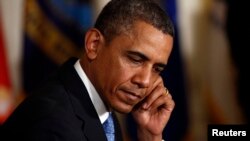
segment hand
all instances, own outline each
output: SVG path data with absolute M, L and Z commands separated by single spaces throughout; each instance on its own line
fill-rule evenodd
M 146 141 L 161 141 L 162 139 L 162 133 L 169 119 L 175 104 L 173 100 L 172 101 L 172 96 L 169 94 L 167 89 L 165 88 L 161 77 L 157 80 L 149 91 L 147 97 L 133 109 L 132 114 L 136 122 L 138 127 L 137 130 L 137 135 L 139 140 Z

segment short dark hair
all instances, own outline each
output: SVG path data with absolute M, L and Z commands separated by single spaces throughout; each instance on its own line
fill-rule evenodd
M 102 10 L 97 19 L 95 24 L 95 28 L 96 28 L 102 33 L 106 40 L 110 41 L 111 40 L 116 36 L 122 33 L 125 33 L 131 29 L 133 25 L 136 21 L 142 21 L 147 23 L 153 26 L 161 31 L 165 34 L 168 34 L 174 37 L 174 27 L 172 22 L 170 18 L 166 12 L 156 3 L 152 0 L 111 0 Z

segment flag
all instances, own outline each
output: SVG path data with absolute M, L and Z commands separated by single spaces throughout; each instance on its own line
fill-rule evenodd
M 6 55 L 5 54 L 4 37 L 3 38 L 2 22 L 0 18 L 0 125 L 3 124 L 6 119 L 7 119 L 11 112 L 13 107 L 12 106 L 12 102 L 11 87 L 11 83 L 10 81 L 8 68 Z
M 58 66 L 71 57 L 80 57 L 82 51 L 81 50 L 84 45 L 84 32 L 91 26 L 92 22 L 92 11 L 91 6 L 89 2 L 85 0 L 25 0 L 24 25 L 24 41 L 22 71 L 22 75 L 23 85 L 24 91 L 28 94 L 34 89 L 43 81 L 48 77 L 48 75 L 58 68 Z
M 224 25 L 226 16 L 224 12 L 228 10 L 224 5 L 225 1 L 218 0 L 214 1 L 207 0 L 201 1 L 194 0 L 188 1 L 183 0 L 177 4 L 181 9 L 178 14 L 181 33 L 182 37 L 181 40 L 183 55 L 185 59 L 186 73 L 188 77 L 187 81 L 188 97 L 188 105 L 190 113 L 189 116 L 189 122 L 190 124 L 188 130 L 187 139 L 191 141 L 198 140 L 207 140 L 207 129 L 209 124 L 237 124 L 242 123 L 241 112 L 237 105 L 235 89 L 234 72 L 228 50 L 228 44 L 225 39 L 225 29 Z M 239 33 L 234 35 L 240 35 Z

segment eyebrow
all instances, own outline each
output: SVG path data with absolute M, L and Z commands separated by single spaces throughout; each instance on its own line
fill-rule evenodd
M 137 51 L 127 51 L 128 54 L 133 55 L 139 56 L 141 58 L 146 61 L 150 60 L 149 57 L 148 57 L 142 53 Z M 166 64 L 164 63 L 156 63 L 156 64 L 153 65 L 156 66 L 154 65 L 164 68 L 166 67 Z

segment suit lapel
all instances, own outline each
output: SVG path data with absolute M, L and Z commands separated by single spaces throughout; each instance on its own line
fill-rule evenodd
M 88 140 L 93 141 L 106 141 L 106 137 L 101 123 L 99 119 L 98 115 L 93 105 L 85 87 L 83 83 L 75 70 L 73 66 L 76 61 L 76 59 L 72 59 L 63 65 L 59 75 L 60 78 L 67 90 L 74 109 L 74 111 L 77 117 L 83 122 L 82 127 L 82 128 L 84 135 Z

